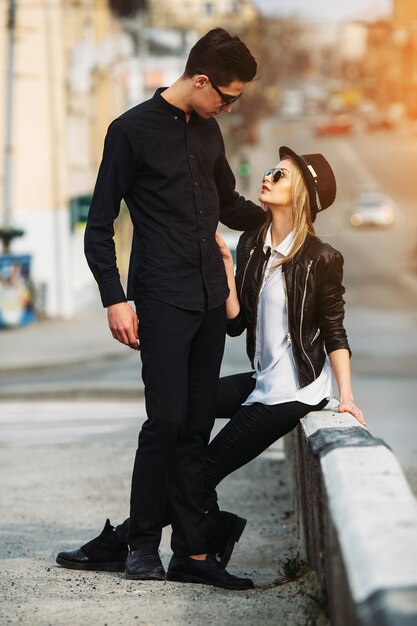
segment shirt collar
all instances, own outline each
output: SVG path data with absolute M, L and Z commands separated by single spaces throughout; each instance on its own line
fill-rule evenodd
M 270 247 L 271 252 L 279 254 L 285 257 L 287 256 L 290 250 L 294 240 L 295 236 L 295 230 L 291 231 L 282 242 L 273 248 L 272 247 L 272 238 L 271 231 L 272 225 L 270 225 L 268 229 L 266 234 L 263 249 L 265 254 Z
M 162 93 L 168 88 L 166 87 L 161 87 L 156 90 L 154 94 L 153 99 L 157 104 L 172 115 L 176 120 L 178 117 L 185 118 L 185 112 L 181 109 L 172 104 L 162 97 Z M 190 119 L 194 120 L 200 117 L 192 110 Z

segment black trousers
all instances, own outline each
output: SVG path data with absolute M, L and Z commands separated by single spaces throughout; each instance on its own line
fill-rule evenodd
M 216 487 L 225 477 L 255 458 L 273 443 L 293 429 L 308 412 L 321 409 L 328 403 L 326 398 L 316 405 L 310 405 L 299 402 L 288 402 L 275 405 L 265 405 L 258 403 L 248 406 L 241 406 L 254 388 L 255 382 L 251 372 L 220 378 L 215 409 L 215 418 L 225 418 L 230 420 L 208 445 L 203 488 L 204 511 L 217 507 Z M 129 519 L 115 529 L 121 541 L 127 541 L 129 524 Z M 163 525 L 171 523 L 175 519 L 168 503 L 164 516 Z
M 173 552 L 178 555 L 200 554 L 207 551 L 203 502 L 206 452 L 215 416 L 218 381 L 225 340 L 225 305 L 209 312 L 187 311 L 153 299 L 145 298 L 136 304 L 139 321 L 139 332 L 147 419 L 140 431 L 132 478 L 129 534 L 128 541 L 131 549 L 158 550 L 167 507 L 173 531 L 171 543 Z

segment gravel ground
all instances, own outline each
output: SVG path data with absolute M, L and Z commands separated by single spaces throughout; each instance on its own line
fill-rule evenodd
M 2 515 L 0 529 L 0 587 L 1 593 L 0 624 L 101 626 L 130 625 L 162 626 L 205 625 L 213 621 L 224 626 L 264 624 L 268 625 L 303 626 L 308 624 L 327 625 L 326 619 L 318 613 L 317 606 L 306 593 L 318 595 L 314 576 L 311 572 L 297 581 L 278 586 L 270 586 L 278 578 L 284 559 L 296 557 L 295 523 L 283 452 L 267 453 L 227 479 L 220 490 L 222 508 L 236 512 L 248 519 L 246 530 L 235 550 L 229 568 L 230 572 L 253 577 L 256 590 L 244 592 L 227 591 L 206 586 L 171 583 L 126 581 L 123 574 L 77 572 L 61 568 L 55 564 L 55 555 L 59 550 L 76 548 L 100 531 L 108 515 L 114 524 L 122 520 L 127 511 L 134 447 L 129 443 L 88 442 L 50 445 L 1 445 L 0 468 L 2 478 L 1 493 Z M 162 559 L 167 566 L 170 556 L 170 530 L 165 528 L 161 548 Z

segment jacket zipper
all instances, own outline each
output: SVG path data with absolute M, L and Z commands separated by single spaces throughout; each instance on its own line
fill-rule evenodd
M 314 379 L 315 381 L 317 377 L 315 370 L 313 365 L 304 348 L 302 337 L 302 333 L 303 319 L 305 299 L 306 295 L 307 283 L 310 271 L 313 261 L 309 259 L 309 264 L 308 264 L 305 282 L 304 292 L 303 294 L 301 314 L 299 336 L 300 334 L 300 342 L 303 352 L 305 356 L 308 360 L 313 371 Z
M 318 328 L 312 340 L 311 339 L 311 344 L 309 345 L 313 345 L 313 344 L 318 337 L 320 333 L 320 328 Z
M 298 383 L 299 387 L 301 387 L 300 380 L 299 369 L 294 355 L 292 341 L 291 334 L 288 330 L 287 337 L 289 345 L 290 343 L 291 348 L 291 352 L 294 364 L 297 374 Z M 288 298 L 286 280 L 284 271 L 282 271 L 282 275 L 285 295 L 285 303 L 287 315 L 288 325 L 288 329 L 289 327 L 289 319 Z
M 255 249 L 255 248 L 250 249 L 249 258 L 246 264 L 243 275 L 242 282 L 240 290 L 239 296 L 240 300 L 242 297 L 242 293 L 245 279 L 247 270 L 249 264 L 253 253 Z
M 255 341 L 254 352 L 256 357 L 256 340 L 257 318 L 258 308 L 259 296 L 260 292 L 263 282 L 265 268 L 268 262 L 268 258 L 264 260 L 261 273 L 258 291 L 257 292 L 256 300 L 255 313 L 254 321 Z

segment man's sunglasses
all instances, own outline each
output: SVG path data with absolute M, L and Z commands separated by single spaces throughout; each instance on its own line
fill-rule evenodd
M 229 94 L 224 94 L 212 80 L 208 77 L 211 84 L 213 88 L 218 94 L 222 99 L 224 103 L 225 104 L 221 106 L 228 106 L 232 104 L 238 100 L 241 97 L 242 93 L 236 96 L 228 95 Z
M 265 178 L 268 176 L 272 176 L 273 182 L 276 183 L 280 179 L 283 174 L 283 170 L 280 168 L 268 168 L 264 170 L 263 178 Z

